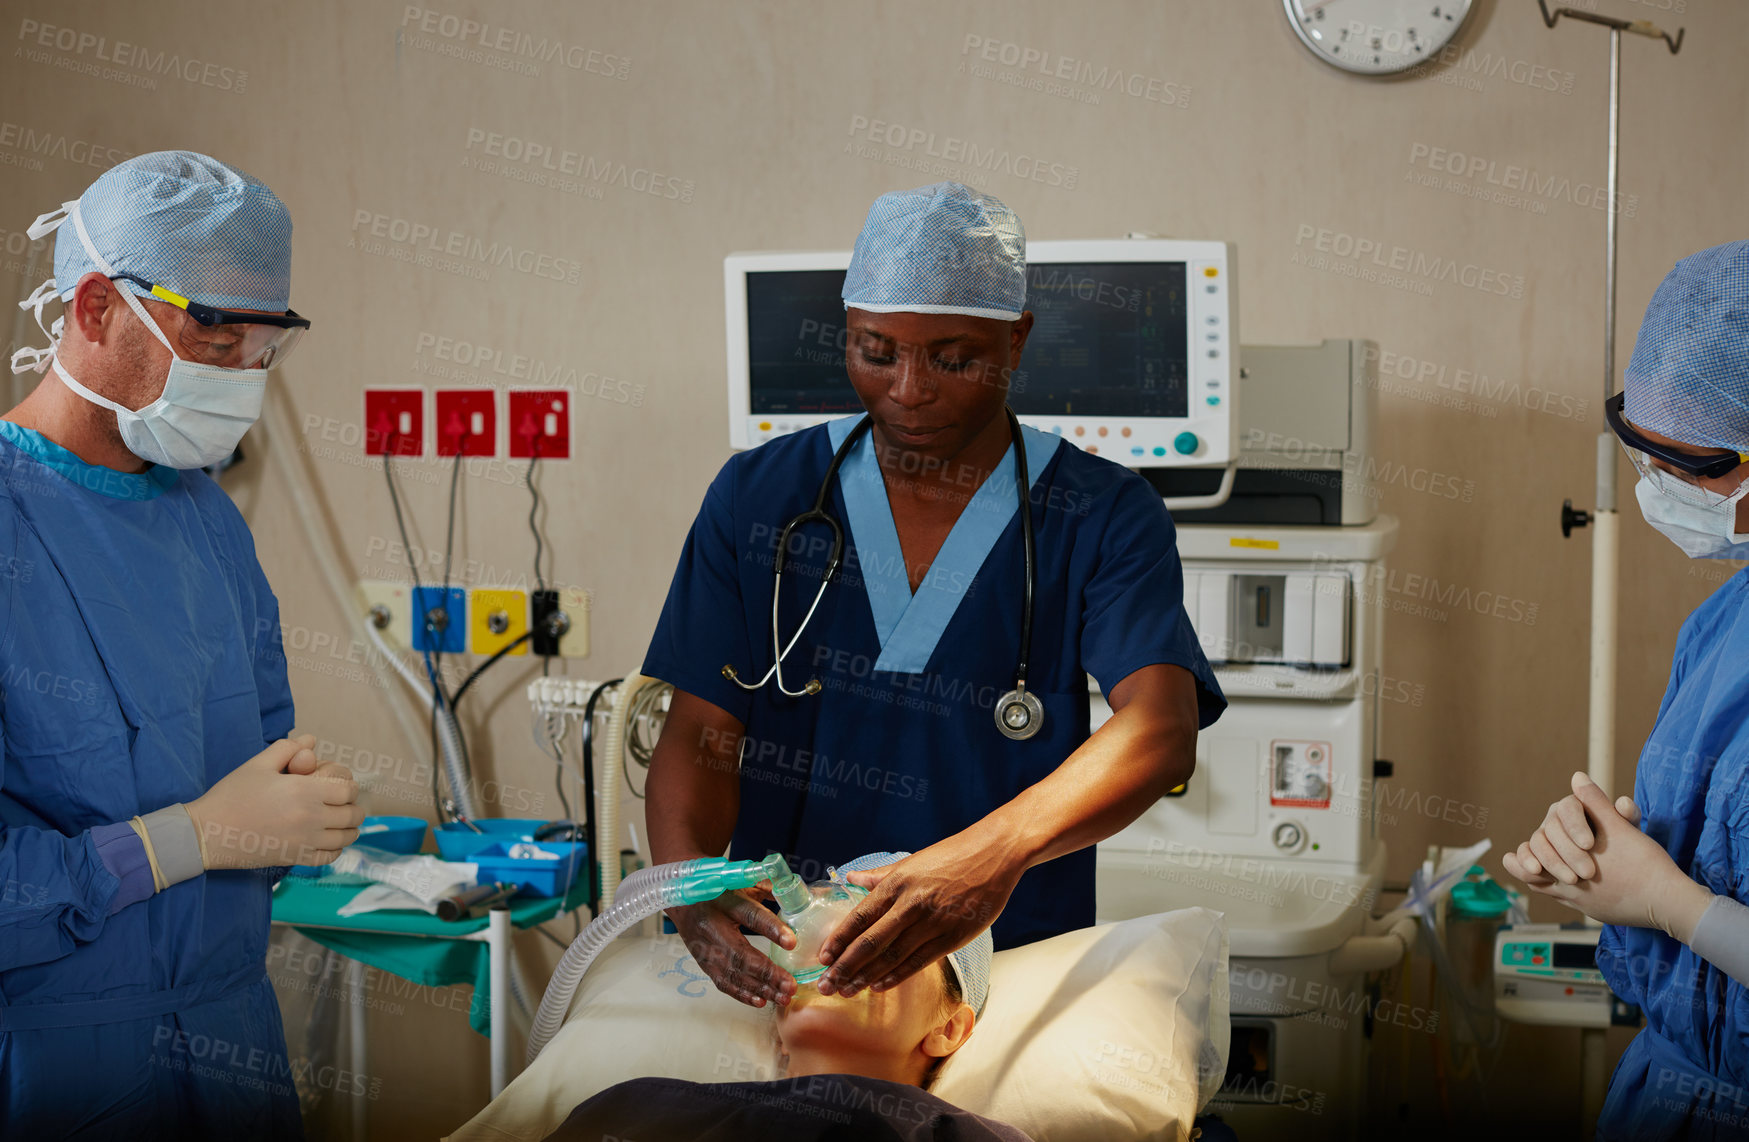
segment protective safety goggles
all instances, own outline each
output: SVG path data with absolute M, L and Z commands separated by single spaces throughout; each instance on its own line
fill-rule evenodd
M 1625 392 L 1618 392 L 1604 404 L 1606 421 L 1637 471 L 1659 492 L 1681 501 L 1707 507 L 1715 507 L 1741 499 L 1749 489 L 1749 478 L 1731 492 L 1719 492 L 1701 486 L 1697 481 L 1715 479 L 1731 474 L 1749 459 L 1749 452 L 1726 451 L 1705 455 L 1696 455 L 1647 438 L 1625 419 Z
M 193 320 L 182 323 L 174 336 L 189 360 L 203 364 L 246 369 L 270 369 L 284 363 L 312 323 L 289 309 L 283 314 L 266 314 L 220 309 L 192 301 L 160 285 L 124 272 L 112 276 L 133 282 L 148 290 L 151 297 L 181 309 Z

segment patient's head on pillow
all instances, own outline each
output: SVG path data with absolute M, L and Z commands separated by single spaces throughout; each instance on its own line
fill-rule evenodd
M 968 946 L 909 977 L 894 988 L 878 992 L 866 988 L 847 999 L 840 995 L 825 996 L 812 986 L 801 986 L 788 1006 L 779 1011 L 775 1030 L 792 1076 L 833 1073 L 855 1074 L 928 1087 L 942 1063 L 967 1041 L 987 999 L 992 945 L 987 930 Z

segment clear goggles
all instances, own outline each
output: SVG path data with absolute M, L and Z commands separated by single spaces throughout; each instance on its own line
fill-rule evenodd
M 203 305 L 131 274 L 114 274 L 148 289 L 150 298 L 182 309 L 189 320 L 180 321 L 175 331 L 166 331 L 186 359 L 201 364 L 240 369 L 271 369 L 284 363 L 312 323 L 289 309 L 282 314 L 267 314 L 228 310 Z
M 1749 474 L 1739 470 L 1749 459 L 1749 453 L 1721 450 L 1707 454 L 1693 454 L 1647 438 L 1624 418 L 1625 393 L 1618 393 L 1605 402 L 1606 420 L 1636 470 L 1656 491 L 1677 501 L 1705 508 L 1717 508 L 1736 503 L 1749 493 Z M 1701 481 L 1719 481 L 1728 477 L 1737 479 L 1736 487 L 1726 490 L 1715 490 L 1704 485 Z

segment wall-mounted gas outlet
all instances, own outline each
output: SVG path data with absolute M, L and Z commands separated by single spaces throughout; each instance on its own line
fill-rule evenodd
M 409 584 L 383 580 L 367 580 L 357 583 L 356 590 L 359 600 L 367 615 L 367 621 L 374 621 L 375 613 L 385 616 L 387 623 L 380 628 L 392 644 L 402 647 L 410 646 L 412 641 L 412 589 Z
M 469 609 L 470 650 L 476 655 L 489 656 L 511 644 L 528 630 L 529 605 L 526 593 L 516 590 L 480 589 L 472 592 Z M 510 651 L 510 655 L 525 655 L 528 649 L 526 643 Z

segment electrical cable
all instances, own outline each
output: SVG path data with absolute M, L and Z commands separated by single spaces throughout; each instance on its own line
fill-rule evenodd
M 536 589 L 543 592 L 546 588 L 541 566 L 544 548 L 543 538 L 537 524 L 537 514 L 541 505 L 540 493 L 534 482 L 535 469 L 539 459 L 538 448 L 538 438 L 535 440 L 535 454 L 531 458 L 525 477 L 526 486 L 530 492 L 532 501 L 528 521 L 535 545 L 534 565 Z
M 396 433 L 391 435 L 384 456 L 384 471 L 394 516 L 414 583 L 413 606 L 416 612 L 423 592 L 418 569 L 392 469 Z M 435 671 L 428 651 L 422 651 L 422 656 L 434 694 L 429 722 L 430 746 L 433 757 L 431 788 L 437 819 L 441 821 L 446 819 L 440 782 L 441 763 L 438 736 Z M 416 618 L 429 643 L 432 626 L 426 613 L 417 613 Z
M 628 713 L 628 729 L 626 741 L 620 760 L 623 779 L 636 799 L 646 799 L 646 792 L 637 788 L 632 781 L 629 771 L 628 757 L 647 771 L 653 756 L 654 740 L 647 742 L 643 739 L 643 725 L 651 723 L 652 738 L 659 738 L 662 723 L 665 719 L 665 712 L 657 708 L 659 703 L 673 692 L 672 687 L 663 683 L 653 683 L 642 688 L 633 696 L 631 708 Z
M 476 680 L 490 667 L 509 654 L 517 647 L 530 640 L 536 632 L 530 628 L 511 642 L 502 647 L 471 672 L 454 694 L 450 704 L 452 712 L 458 707 L 461 700 Z
M 458 447 L 452 470 L 452 476 L 449 494 L 442 584 L 437 606 L 445 615 L 445 633 L 448 628 L 448 609 L 459 482 L 463 456 Z M 428 651 L 427 666 L 435 693 L 440 696 L 453 724 L 459 749 L 463 779 L 471 784 L 473 778 L 470 751 L 459 719 L 455 718 L 455 704 L 441 673 L 443 652 L 439 650 L 434 653 Z M 434 701 L 432 725 L 434 748 L 436 744 L 437 705 Z

